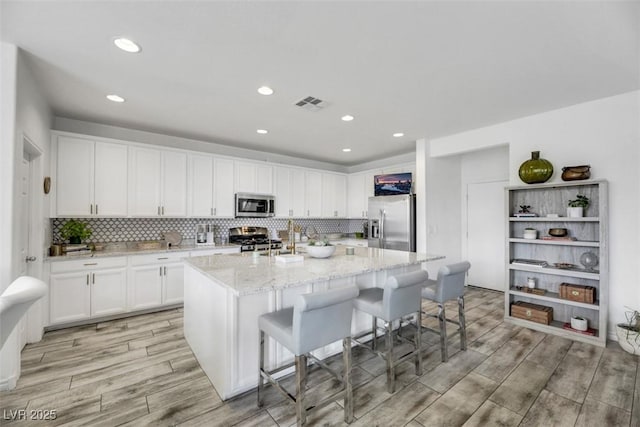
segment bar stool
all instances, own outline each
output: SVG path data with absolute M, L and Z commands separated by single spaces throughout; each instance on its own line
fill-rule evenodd
M 268 380 L 274 387 L 295 403 L 297 426 L 305 425 L 308 410 L 320 408 L 340 397 L 344 396 L 344 418 L 347 423 L 353 422 L 353 406 L 351 376 L 351 325 L 354 299 L 359 291 L 356 286 L 297 296 L 293 307 L 261 315 L 258 320 L 260 333 L 258 397 L 258 407 L 263 406 L 264 379 Z M 307 374 L 307 357 L 314 360 L 319 366 L 328 371 L 343 384 L 343 389 L 311 407 L 306 407 L 305 394 Z M 269 371 L 264 368 L 265 333 L 276 340 L 295 355 L 294 362 L 281 366 Z M 342 339 L 343 341 L 343 356 L 344 370 L 342 376 L 332 370 L 309 352 Z M 273 375 L 295 365 L 296 392 L 294 397 L 280 385 Z
M 466 330 L 464 310 L 464 286 L 466 273 L 470 269 L 471 265 L 468 261 L 461 262 L 441 267 L 438 272 L 437 280 L 428 280 L 428 284 L 422 290 L 422 298 L 436 302 L 438 305 L 439 310 L 437 315 L 425 313 L 429 317 L 439 318 L 439 331 L 426 328 L 440 334 L 441 352 L 441 359 L 444 363 L 448 361 L 448 352 L 446 322 L 450 322 L 459 326 L 457 333 L 460 334 L 461 349 L 466 351 Z M 445 307 L 445 302 L 456 298 L 458 302 L 458 322 L 446 318 Z
M 421 289 L 427 283 L 428 275 L 426 271 L 421 270 L 394 276 L 389 276 L 383 288 L 369 288 L 360 290 L 360 294 L 354 301 L 354 308 L 372 315 L 372 330 L 359 335 L 354 341 L 359 345 L 370 348 L 356 340 L 372 333 L 372 339 L 371 350 L 380 356 L 386 361 L 387 380 L 387 390 L 390 394 L 395 392 L 395 367 L 411 357 L 415 358 L 415 365 L 416 375 L 422 375 L 421 344 Z M 400 357 L 394 357 L 393 330 L 393 322 L 398 319 L 400 320 L 399 330 L 402 326 L 402 318 L 413 314 L 416 318 L 417 330 L 413 342 L 414 350 Z M 385 346 L 385 353 L 376 351 L 377 318 L 384 320 Z M 398 339 L 405 340 L 398 334 Z

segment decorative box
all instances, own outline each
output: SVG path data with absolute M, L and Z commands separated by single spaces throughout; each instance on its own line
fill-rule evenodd
M 559 294 L 560 298 L 578 302 L 588 303 L 593 304 L 596 300 L 596 291 L 595 287 L 575 284 L 565 283 L 560 283 L 560 292 Z
M 553 308 L 542 305 L 530 303 L 522 301 L 518 301 L 511 304 L 511 316 L 517 318 L 523 319 L 543 324 L 549 325 L 553 319 Z

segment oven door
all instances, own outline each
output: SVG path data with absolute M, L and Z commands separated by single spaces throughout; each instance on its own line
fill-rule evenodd
M 274 198 L 273 196 L 242 193 L 237 193 L 235 196 L 235 217 L 269 217 L 274 216 Z

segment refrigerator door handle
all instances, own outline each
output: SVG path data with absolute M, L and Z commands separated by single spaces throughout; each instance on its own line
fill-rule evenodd
M 384 230 L 385 218 L 386 214 L 384 209 L 381 209 L 380 212 L 379 234 L 379 248 L 384 249 Z

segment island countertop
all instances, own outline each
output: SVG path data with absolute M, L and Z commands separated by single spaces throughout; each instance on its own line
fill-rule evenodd
M 185 263 L 199 271 L 209 278 L 227 287 L 239 296 L 252 294 L 322 281 L 355 276 L 361 274 L 403 267 L 445 258 L 444 256 L 374 248 L 356 247 L 354 255 L 346 255 L 344 247 L 337 247 L 336 252 L 329 258 L 313 258 L 303 252 L 304 260 L 300 262 L 282 263 L 276 261 L 274 257 L 262 256 L 255 256 L 250 252 L 222 256 L 216 255 L 188 258 L 184 260 Z

